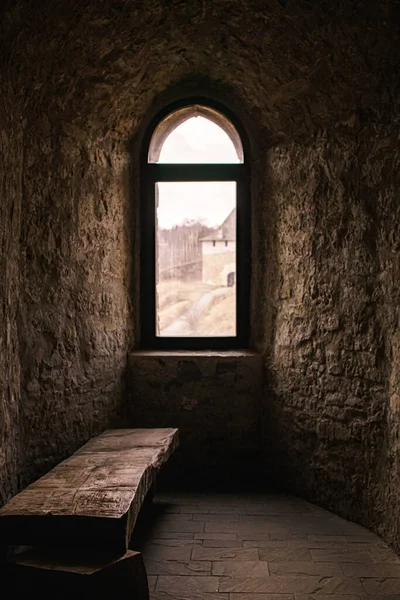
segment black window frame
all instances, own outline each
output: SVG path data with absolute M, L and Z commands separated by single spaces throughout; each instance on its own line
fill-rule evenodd
M 140 348 L 148 350 L 229 350 L 249 347 L 251 254 L 250 191 L 249 160 L 246 134 L 237 118 L 224 106 L 205 98 L 196 97 L 170 104 L 157 114 L 148 128 L 142 143 L 140 179 L 141 206 L 140 215 Z M 236 182 L 236 297 L 236 336 L 222 337 L 162 337 L 156 335 L 156 221 L 155 183 L 163 181 L 232 181 Z M 245 162 L 228 164 L 222 163 L 149 163 L 148 157 L 151 140 L 157 126 L 170 114 L 177 110 L 193 106 L 205 106 L 217 111 L 234 125 L 242 142 Z

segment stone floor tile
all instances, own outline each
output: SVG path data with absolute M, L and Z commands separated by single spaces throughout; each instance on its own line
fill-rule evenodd
M 148 544 L 153 546 L 168 547 L 186 547 L 184 546 L 192 547 L 197 545 L 202 546 L 202 540 L 193 539 L 193 538 L 186 539 L 186 538 L 175 537 L 173 538 L 171 537 L 166 539 L 155 538 L 151 540 Z
M 168 540 L 166 539 L 183 540 L 193 540 L 194 538 L 195 533 L 193 532 L 173 532 L 169 531 L 165 532 L 160 531 L 158 532 L 154 532 L 154 539 L 163 539 Z
M 211 508 L 208 509 L 208 514 L 216 514 L 214 515 L 221 514 L 234 514 L 236 515 L 245 514 L 246 509 L 243 505 L 241 506 L 235 506 L 231 507 L 223 506 L 215 506 Z
M 309 513 L 303 506 L 289 506 L 281 505 L 278 503 L 270 504 L 261 505 L 247 506 L 245 509 L 244 514 L 251 515 L 260 515 L 282 517 L 298 515 L 305 513 L 312 514 L 311 511 Z
M 258 548 L 208 548 L 197 546 L 192 549 L 192 560 L 228 561 L 258 561 L 259 557 Z
M 271 537 L 270 533 L 266 532 L 261 533 L 252 531 L 248 532 L 238 532 L 237 534 L 237 538 L 244 541 L 247 540 L 258 540 L 271 541 Z
M 365 551 L 369 551 L 369 544 L 355 543 L 349 544 L 345 542 L 314 541 L 308 540 L 288 540 L 286 543 L 288 547 L 307 548 L 310 550 L 315 549 L 328 549 L 333 550 L 338 552 L 342 552 Z
M 316 592 L 324 594 L 345 595 L 360 595 L 364 593 L 361 583 L 360 578 L 329 577 L 321 578 L 319 585 Z
M 201 506 L 191 506 L 187 505 L 189 506 L 180 506 L 181 514 L 190 513 L 194 515 L 199 513 L 204 514 L 208 514 L 209 510 Z
M 301 562 L 309 561 L 312 562 L 312 558 L 310 550 L 306 548 L 278 547 L 259 547 L 259 554 L 260 560 L 264 560 L 272 562 L 290 562 L 294 561 Z
M 207 539 L 203 540 L 203 546 L 207 548 L 237 548 L 242 546 L 241 542 L 236 539 L 232 540 L 224 540 L 212 539 L 210 540 Z
M 194 514 L 192 513 L 185 512 L 175 513 L 169 512 L 164 514 L 162 520 L 163 524 L 168 523 L 174 523 L 178 522 L 180 523 L 186 521 L 193 521 Z M 196 519 L 199 520 L 201 519 Z
M 392 549 L 388 546 L 384 544 L 381 543 L 377 544 L 371 544 L 367 547 L 373 561 L 379 563 L 391 563 L 400 564 L 400 556 L 396 555 Z
M 195 533 L 194 535 L 194 539 L 199 540 L 237 540 L 237 534 L 233 533 L 212 533 L 202 532 L 200 533 Z
M 218 561 L 212 563 L 212 574 L 216 576 L 239 577 L 265 577 L 269 576 L 268 562 L 263 561 Z
M 230 600 L 294 600 L 294 594 L 278 594 L 262 593 L 256 595 L 252 593 L 246 594 L 248 593 L 233 593 L 229 595 Z
M 269 536 L 271 540 L 285 540 L 289 541 L 290 540 L 294 540 L 307 539 L 307 533 L 304 529 L 303 531 L 300 530 L 296 532 L 290 531 L 292 530 L 282 528 L 278 530 L 270 532 Z
M 192 575 L 200 576 L 211 575 L 211 562 L 207 561 L 199 561 L 195 562 L 191 561 L 165 560 L 159 560 L 145 559 L 145 565 L 148 575 Z
M 151 544 L 147 544 L 143 551 L 144 560 L 167 560 L 190 561 L 191 557 L 192 550 L 192 546 L 167 546 Z
M 186 576 L 182 577 L 178 576 L 167 576 L 160 575 L 157 580 L 156 589 L 157 592 L 165 592 L 170 594 L 170 598 L 176 598 L 176 594 L 187 594 L 188 596 L 195 593 L 204 593 L 219 592 L 219 578 L 210 576 Z
M 331 527 L 342 526 L 343 524 L 343 519 L 340 519 L 336 516 L 331 513 L 323 512 L 309 512 L 305 513 L 289 514 L 285 516 L 286 522 L 291 525 L 304 524 L 312 526 L 314 525 Z
M 313 593 L 320 588 L 323 578 L 316 576 L 297 576 L 289 575 L 287 576 L 271 576 L 262 578 L 254 577 L 231 578 L 225 577 L 220 578 L 219 590 L 222 592 L 239 593 L 243 592 L 256 594 L 265 593 L 279 593 L 283 594 L 306 593 Z
M 229 600 L 229 594 L 220 593 L 198 592 L 189 591 L 187 592 L 176 592 L 175 590 L 172 596 L 169 592 L 159 591 L 155 591 L 150 594 L 150 600 Z
M 331 562 L 321 563 L 316 563 L 312 561 L 306 561 L 302 562 L 292 560 L 294 561 L 282 562 L 269 562 L 269 570 L 271 575 L 284 575 L 288 574 L 305 575 L 336 576 L 342 576 L 343 574 L 340 564 Z
M 201 513 L 193 515 L 193 520 L 198 521 L 204 521 L 211 522 L 216 521 L 221 522 L 219 521 L 238 522 L 239 520 L 239 514 L 231 512 L 233 513 L 213 513 L 201 514 Z
M 339 517 L 331 515 L 330 517 L 323 518 L 317 517 L 313 518 L 293 519 L 288 519 L 288 527 L 292 532 L 302 531 L 306 531 L 308 535 L 330 535 L 360 538 L 368 538 L 371 540 L 379 539 L 369 531 L 357 524 L 345 520 Z
M 252 504 L 251 508 L 258 508 L 262 510 L 266 509 L 271 511 L 272 510 L 276 512 L 276 514 L 285 514 L 311 512 L 318 510 L 322 510 L 306 501 L 294 496 L 289 496 L 285 498 L 283 494 L 277 494 L 275 497 L 271 495 L 265 496 L 266 495 L 261 495 L 258 502 Z
M 371 542 L 380 542 L 381 540 L 377 535 L 365 528 L 360 525 L 350 522 L 346 521 L 342 518 L 341 530 L 341 534 L 345 537 L 347 541 L 361 542 L 367 539 Z
M 355 578 L 285 575 L 283 576 L 271 575 L 267 578 L 220 578 L 220 591 L 224 592 L 228 592 L 277 593 L 313 594 L 320 595 L 318 594 L 358 595 L 365 594 L 359 579 Z
M 279 541 L 267 539 L 262 538 L 258 539 L 244 540 L 242 542 L 243 546 L 248 548 L 253 547 L 264 548 L 262 547 L 269 548 L 288 548 L 289 546 L 288 541 Z
M 232 532 L 240 534 L 280 533 L 285 533 L 289 530 L 286 527 L 276 523 L 267 522 L 262 520 L 259 522 L 235 522 L 225 521 L 205 522 L 205 532 Z
M 188 532 L 192 533 L 204 531 L 204 522 L 198 521 L 194 521 L 190 520 L 188 521 L 175 519 L 177 520 L 163 521 L 157 526 L 155 531 L 156 535 L 160 533 L 173 532 L 187 533 Z
M 174 504 L 200 506 L 209 508 L 218 507 L 242 507 L 251 501 L 250 497 L 243 494 L 212 493 L 208 492 L 200 493 L 192 493 L 188 494 L 180 492 L 175 493 L 177 494 L 164 493 L 157 498 Z
M 364 590 L 364 593 L 368 595 L 384 596 L 393 595 L 400 595 L 400 578 L 393 578 L 381 577 L 379 578 L 361 578 L 362 585 Z
M 169 514 L 185 514 L 204 513 L 208 513 L 208 508 L 198 504 L 192 504 L 184 503 L 180 502 L 172 504 L 163 501 L 156 498 L 156 506 L 160 508 L 160 510 Z
M 289 523 L 285 526 L 293 533 L 306 533 L 309 535 L 340 535 L 338 536 L 344 535 L 345 531 L 346 531 L 350 534 L 352 530 L 347 530 L 343 524 L 338 525 L 331 521 L 329 521 L 322 519 L 314 520 L 314 522 L 302 523 L 299 521 L 293 523 Z
M 283 516 L 305 514 L 315 514 L 315 509 L 312 505 L 292 503 L 293 504 L 276 501 L 277 502 L 267 502 L 246 506 L 245 511 L 246 514 L 251 514 Z
M 374 595 L 364 596 L 360 596 L 360 600 L 400 600 L 400 594 L 389 594 L 391 595 L 387 595 L 381 596 L 383 595 L 378 596 Z
M 368 550 L 362 551 L 362 550 L 342 552 L 328 548 L 321 549 L 310 549 L 311 555 L 313 560 L 317 562 L 340 562 L 344 563 L 353 562 L 359 562 L 357 563 L 365 562 L 367 563 L 372 562 L 372 558 Z
M 244 514 L 240 514 L 240 522 L 250 523 L 261 524 L 271 523 L 280 525 L 283 528 L 287 528 L 288 520 L 286 516 L 266 515 Z
M 155 590 L 155 588 L 157 580 L 157 576 L 155 575 L 149 575 L 147 571 L 148 578 L 147 576 L 148 580 L 149 591 L 151 592 Z
M 371 564 L 365 563 L 341 563 L 343 574 L 348 577 L 379 577 L 400 578 L 400 563 L 395 564 L 391 563 L 375 563 Z
M 307 540 L 314 542 L 336 543 L 346 543 L 346 539 L 344 536 L 340 535 L 324 535 L 312 534 L 308 534 L 307 536 Z
M 348 543 L 382 543 L 382 540 L 376 535 L 372 532 L 365 529 L 362 535 L 356 535 L 347 533 L 343 533 L 344 540 Z
M 295 594 L 295 600 L 360 600 L 360 596 L 356 595 L 346 594 L 341 595 L 337 594 L 329 594 L 329 595 L 318 593 L 312 594 Z
M 287 495 L 229 494 L 178 494 L 157 497 L 152 527 L 142 548 L 134 548 L 142 550 L 148 573 L 151 600 L 400 600 L 400 560 L 382 540 L 370 532 L 306 502 Z
M 290 515 L 292 516 L 297 514 L 301 514 L 302 511 L 299 510 L 295 512 L 286 510 L 282 507 L 265 505 L 267 506 L 248 506 L 243 510 L 241 514 L 249 516 L 254 516 L 259 517 L 263 516 L 267 517 L 284 519 Z

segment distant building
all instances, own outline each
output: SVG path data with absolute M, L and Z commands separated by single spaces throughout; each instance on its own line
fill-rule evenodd
M 202 246 L 202 282 L 208 284 L 218 286 L 232 286 L 235 284 L 236 268 L 236 207 L 216 231 L 209 235 L 200 239 Z

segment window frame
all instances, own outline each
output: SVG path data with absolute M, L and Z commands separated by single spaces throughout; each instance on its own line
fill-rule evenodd
M 170 104 L 158 113 L 152 121 L 143 139 L 141 157 L 141 169 L 140 252 L 140 348 L 148 350 L 228 350 L 249 347 L 249 323 L 251 248 L 250 214 L 249 161 L 245 132 L 235 116 L 225 107 L 208 99 L 196 97 Z M 155 183 L 163 181 L 236 181 L 236 187 L 236 313 L 236 336 L 222 337 L 165 337 L 156 335 L 156 222 Z M 148 154 L 153 134 L 161 122 L 170 114 L 180 109 L 194 106 L 206 107 L 217 111 L 234 125 L 243 146 L 244 158 L 243 163 L 148 163 Z

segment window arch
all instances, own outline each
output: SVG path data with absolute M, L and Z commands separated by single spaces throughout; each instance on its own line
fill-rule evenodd
M 244 163 L 244 155 L 242 141 L 233 123 L 221 113 L 209 107 L 196 105 L 192 105 L 173 111 L 158 123 L 151 138 L 148 155 L 148 162 L 153 163 L 167 162 L 198 163 Z M 190 137 L 191 133 L 197 134 L 197 148 L 195 144 L 188 148 L 191 152 L 184 154 L 176 143 L 172 148 L 170 143 L 175 141 L 180 132 L 185 137 Z M 216 155 L 215 149 L 207 138 L 207 134 L 219 143 L 219 149 L 223 151 L 222 155 Z M 194 128 L 187 128 L 193 123 Z
M 142 168 L 141 241 L 141 346 L 145 348 L 164 349 L 227 349 L 249 346 L 250 216 L 247 168 L 247 159 L 243 143 L 243 135 L 233 117 L 224 109 L 201 102 L 189 102 L 182 106 L 168 108 L 156 118 L 149 129 L 144 143 Z

